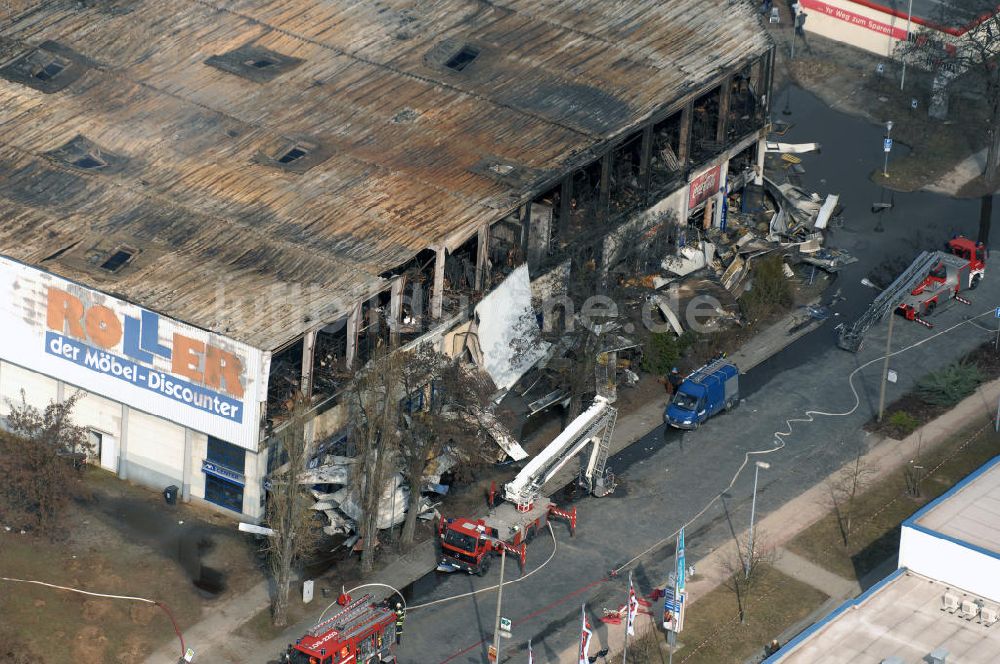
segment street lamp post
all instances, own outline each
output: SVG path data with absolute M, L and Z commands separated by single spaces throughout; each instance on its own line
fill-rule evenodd
M 755 473 L 750 522 L 750 526 L 748 538 L 747 553 L 745 564 L 745 578 L 749 579 L 751 564 L 751 560 L 753 553 L 755 510 L 759 470 L 764 469 L 766 470 L 770 468 L 770 464 L 762 461 L 757 461 L 755 464 Z
M 493 645 L 496 658 L 494 661 L 499 663 L 500 645 L 501 637 L 500 628 L 502 593 L 504 579 L 505 557 L 506 549 L 501 547 L 500 581 L 498 587 L 497 603 L 496 610 L 494 636 L 494 641 Z
M 884 162 L 883 175 L 885 179 L 889 177 L 887 170 L 889 155 L 890 151 L 887 146 L 884 150 Z M 893 122 L 890 120 L 886 122 L 886 146 L 891 145 L 891 144 L 887 142 L 891 140 L 891 130 L 893 126 Z
M 907 16 L 906 35 L 907 42 L 909 43 L 912 20 L 912 12 L 913 0 L 909 0 Z M 902 59 L 902 69 L 900 87 L 901 92 L 904 88 L 906 69 L 906 53 L 904 48 Z
M 889 361 L 891 353 L 891 346 L 893 330 L 893 324 L 895 317 L 895 311 L 889 313 L 889 319 L 886 344 L 886 348 L 882 374 L 881 381 L 877 422 L 881 423 L 884 413 L 885 395 L 889 369 Z

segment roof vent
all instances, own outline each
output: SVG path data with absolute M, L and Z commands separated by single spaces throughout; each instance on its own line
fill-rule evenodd
M 302 158 L 308 154 L 308 149 L 303 146 L 296 145 L 289 149 L 277 159 L 278 163 L 285 164 L 289 164 Z
M 327 160 L 333 154 L 333 150 L 310 138 L 298 138 L 286 137 L 274 143 L 268 148 L 262 150 L 254 157 L 256 162 L 293 172 L 302 173 Z
M 117 171 L 124 165 L 125 159 L 117 155 L 104 150 L 94 142 L 81 135 L 78 135 L 60 147 L 46 153 L 47 156 L 74 168 L 87 171 L 104 173 Z
M 301 59 L 281 54 L 266 48 L 249 44 L 237 48 L 224 54 L 212 56 L 205 60 L 205 64 L 229 73 L 234 74 L 258 83 L 265 83 L 297 67 L 304 61 Z
M 37 47 L 21 55 L 0 69 L 0 76 L 8 80 L 19 83 L 48 94 L 60 91 L 79 78 L 89 66 L 89 62 L 82 56 L 56 42 L 46 41 Z
M 468 44 L 464 44 L 458 51 L 445 61 L 444 66 L 454 71 L 460 72 L 466 69 L 480 54 L 480 50 L 477 48 Z
M 469 170 L 479 175 L 500 181 L 510 186 L 519 186 L 531 180 L 535 175 L 532 170 L 509 160 L 493 156 L 488 156 L 471 166 Z
M 129 264 L 139 251 L 127 246 L 119 246 L 100 264 L 100 268 L 109 272 L 116 273 Z
M 946 664 L 949 652 L 944 646 L 940 646 L 926 656 L 927 664 Z

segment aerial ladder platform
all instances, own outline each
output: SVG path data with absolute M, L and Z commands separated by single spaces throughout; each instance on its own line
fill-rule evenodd
M 933 267 L 941 261 L 944 252 L 936 251 L 924 251 L 885 289 L 878 295 L 866 311 L 850 326 L 845 325 L 841 327 L 838 342 L 838 346 L 851 352 L 858 352 L 862 346 L 865 333 L 895 311 L 899 306 L 926 278 Z
M 544 449 L 527 464 L 512 481 L 504 485 L 504 498 L 509 502 L 522 507 L 531 505 L 539 495 L 543 486 L 550 480 L 568 463 L 590 445 L 590 451 L 581 465 L 579 481 L 588 491 L 599 497 L 609 494 L 615 489 L 614 475 L 605 467 L 618 411 L 605 398 L 598 396 L 590 407 L 579 416 Z

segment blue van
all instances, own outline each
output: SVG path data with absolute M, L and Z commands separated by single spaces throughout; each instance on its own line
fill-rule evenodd
M 738 382 L 739 370 L 733 363 L 723 358 L 711 362 L 691 373 L 682 383 L 664 413 L 664 421 L 675 428 L 693 430 L 710 417 L 723 410 L 729 410 L 737 404 L 739 399 Z

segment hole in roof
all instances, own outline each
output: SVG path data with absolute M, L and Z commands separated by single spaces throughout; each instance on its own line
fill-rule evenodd
M 477 58 L 480 53 L 479 49 L 469 45 L 465 45 L 444 63 L 446 67 L 455 71 L 462 71 Z
M 305 156 L 308 152 L 305 148 L 298 146 L 294 146 L 279 157 L 277 161 L 282 164 L 289 164 Z
M 98 157 L 91 154 L 86 154 L 71 162 L 76 167 L 89 170 L 103 168 L 107 166 L 107 163 Z
M 52 59 L 44 64 L 33 73 L 34 78 L 44 82 L 47 82 L 52 80 L 66 69 L 67 63 L 58 59 Z
M 226 72 L 260 83 L 265 83 L 293 69 L 301 64 L 303 60 L 280 53 L 264 47 L 252 44 L 246 44 L 222 54 L 211 56 L 205 60 L 206 64 Z
M 132 260 L 137 252 L 131 248 L 125 247 L 118 247 L 99 267 L 113 273 L 120 270 Z
M 91 65 L 87 59 L 55 41 L 46 41 L 36 47 L 22 54 L 0 68 L 0 77 L 32 88 L 47 94 L 59 92 L 77 80 Z
M 266 58 L 260 58 L 258 59 L 250 59 L 244 62 L 245 65 L 259 69 L 265 69 L 277 65 L 276 61 Z

